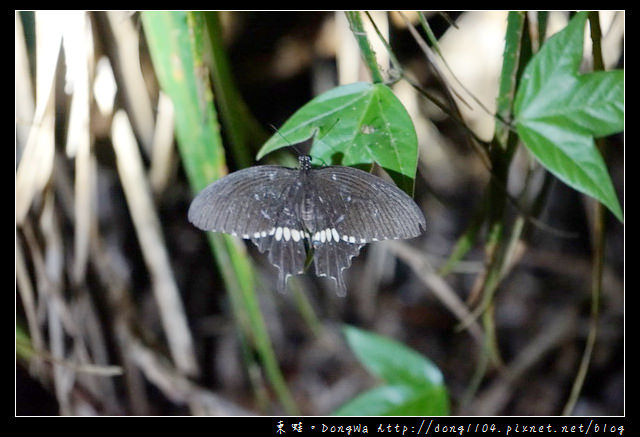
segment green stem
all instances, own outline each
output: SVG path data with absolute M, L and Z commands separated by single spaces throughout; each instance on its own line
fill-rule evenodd
M 506 237 L 505 209 L 509 195 L 506 191 L 509 167 L 518 141 L 517 135 L 502 121 L 512 119 L 513 103 L 518 77 L 525 63 L 523 57 L 530 45 L 526 23 L 526 14 L 512 11 L 508 17 L 508 22 L 497 106 L 496 132 L 493 139 L 489 154 L 491 165 L 491 178 L 487 191 L 487 217 L 488 233 L 485 245 L 486 268 L 471 297 L 477 298 L 477 292 L 481 292 L 481 301 L 474 313 L 474 317 L 483 314 L 483 323 L 487 337 L 486 351 L 494 363 L 500 365 L 501 361 L 492 313 L 493 300 L 502 278 L 509 255 L 510 239 Z
M 142 19 L 151 55 L 159 82 L 163 89 L 171 98 L 176 108 L 176 130 L 178 146 L 183 165 L 193 191 L 198 192 L 211 182 L 226 174 L 226 160 L 206 64 L 202 38 L 206 32 L 202 15 L 198 13 L 170 12 L 143 12 Z M 280 371 L 259 306 L 254 285 L 254 270 L 245 252 L 230 235 L 208 234 L 213 254 L 224 281 L 239 332 L 255 349 L 267 376 L 287 414 L 297 414 L 297 408 Z
M 373 83 L 384 83 L 384 77 L 377 63 L 375 52 L 372 48 L 369 41 L 361 19 L 360 12 L 356 11 L 346 11 L 345 13 L 353 34 L 360 48 L 363 58 L 371 73 Z
M 264 130 L 253 116 L 246 105 L 242 96 L 235 83 L 229 62 L 227 57 L 222 38 L 222 30 L 219 18 L 219 11 L 197 13 L 203 15 L 206 26 L 210 50 L 211 60 L 210 65 L 216 97 L 216 101 L 225 130 L 225 136 L 228 140 L 231 152 L 235 161 L 236 166 L 243 168 L 254 164 L 253 150 L 257 149 L 257 146 L 266 140 L 267 136 Z
M 591 308 L 588 335 L 579 367 L 567 402 L 563 410 L 563 415 L 571 415 L 578 399 L 586 377 L 597 338 L 599 319 L 599 311 L 602 288 L 602 280 L 604 265 L 605 243 L 605 229 L 606 209 L 601 202 L 595 202 L 595 207 L 593 234 L 593 241 L 591 295 Z M 594 71 L 603 71 L 604 67 L 601 48 L 601 32 L 598 12 L 589 12 L 592 44 L 592 52 L 594 63 Z M 600 138 L 598 142 L 601 153 L 605 156 L 604 142 Z

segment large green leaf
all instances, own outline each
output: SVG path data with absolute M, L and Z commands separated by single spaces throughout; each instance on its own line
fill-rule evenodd
M 572 19 L 566 28 L 549 39 L 532 59 L 525 70 L 514 103 L 517 131 L 524 144 L 545 168 L 567 184 L 577 190 L 593 197 L 608 207 L 619 220 L 623 221 L 623 214 L 605 163 L 595 144 L 593 137 L 600 137 L 622 131 L 624 124 L 624 71 L 612 71 L 577 74 L 582 57 L 584 29 L 587 13 L 581 12 Z
M 440 370 L 427 358 L 400 343 L 366 331 L 348 326 L 343 329 L 349 345 L 363 365 L 374 375 L 387 383 L 360 395 L 334 412 L 335 415 L 445 415 L 449 413 L 448 395 Z
M 375 162 L 385 169 L 394 180 L 406 193 L 412 194 L 418 156 L 417 138 L 412 121 L 403 105 L 386 85 L 360 82 L 334 88 L 316 97 L 302 107 L 288 119 L 286 123 L 263 146 L 258 154 L 258 159 L 273 151 L 315 137 L 310 153 L 315 162 L 352 166 L 369 165 Z

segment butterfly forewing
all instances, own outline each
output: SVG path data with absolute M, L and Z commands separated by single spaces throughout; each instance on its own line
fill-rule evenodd
M 297 171 L 283 167 L 271 166 L 256 166 L 232 173 L 216 181 L 208 186 L 197 195 L 190 206 L 188 214 L 189 221 L 201 229 L 210 231 L 227 233 L 247 238 L 258 232 L 267 232 L 274 227 L 275 214 L 283 200 L 281 194 L 296 179 Z
M 318 180 L 317 185 L 325 187 L 331 187 L 332 204 L 341 212 L 335 224 L 335 228 L 343 240 L 359 243 L 364 243 L 387 239 L 403 239 L 416 237 L 421 234 L 426 227 L 426 223 L 423 213 L 409 196 L 393 184 L 373 175 L 351 167 L 344 167 L 333 166 L 316 169 L 313 173 L 313 178 Z

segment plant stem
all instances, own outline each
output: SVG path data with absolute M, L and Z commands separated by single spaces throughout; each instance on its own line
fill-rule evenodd
M 228 150 L 230 150 L 238 167 L 247 167 L 254 163 L 254 151 L 256 147 L 267 139 L 267 135 L 250 111 L 236 85 L 222 39 L 222 28 L 219 16 L 219 12 L 215 11 L 197 13 L 203 15 L 206 26 L 210 51 L 210 65 L 214 88 L 216 95 L 216 101 L 225 130 L 226 136 L 229 141 Z
M 226 173 L 224 150 L 211 88 L 203 51 L 203 38 L 206 33 L 203 16 L 199 13 L 165 12 L 148 11 L 143 13 L 142 19 L 156 73 L 163 89 L 172 99 L 176 108 L 176 130 L 179 150 L 184 168 L 193 191 L 197 192 L 213 180 L 220 178 Z M 255 290 L 255 274 L 246 253 L 231 236 L 209 233 L 208 238 L 217 264 L 224 281 L 239 332 L 256 351 L 266 375 L 286 413 L 292 415 L 298 414 L 298 410 L 281 372 L 263 319 Z
M 384 77 L 377 63 L 375 52 L 372 48 L 365 31 L 359 11 L 346 11 L 345 14 L 350 25 L 353 34 L 357 41 L 364 59 L 371 73 L 373 83 L 384 83 Z
M 599 319 L 599 311 L 602 288 L 602 278 L 604 266 L 605 240 L 605 228 L 606 210 L 602 203 L 596 201 L 594 205 L 593 241 L 591 293 L 591 304 L 588 335 L 579 367 L 568 399 L 563 410 L 563 415 L 571 415 L 574 409 L 583 386 L 597 338 Z M 589 19 L 591 30 L 593 65 L 594 72 L 604 70 L 601 46 L 601 32 L 598 12 L 589 12 Z M 604 155 L 604 141 L 598 140 L 600 152 Z

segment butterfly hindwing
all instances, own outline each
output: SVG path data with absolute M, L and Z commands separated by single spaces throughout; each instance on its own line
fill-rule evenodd
M 303 217 L 305 225 L 309 232 L 310 243 L 313 248 L 313 261 L 316 275 L 332 278 L 336 281 L 336 290 L 338 295 L 342 296 L 346 295 L 346 285 L 343 278 L 342 271 L 351 265 L 351 259 L 358 254 L 363 244 L 348 239 L 343 225 L 347 214 L 346 210 L 347 206 L 341 198 L 338 185 L 334 181 L 326 182 L 315 178 L 316 170 L 307 174 L 306 182 L 315 189 L 305 191 L 305 205 Z
M 269 251 L 269 261 L 279 269 L 278 290 L 284 292 L 288 276 L 302 274 L 304 270 L 306 257 L 306 251 L 304 243 L 305 233 L 297 211 L 297 206 L 303 193 L 301 181 L 296 180 L 282 190 L 271 205 L 265 205 L 265 209 L 260 210 L 272 219 L 272 227 L 267 231 L 252 234 L 251 239 L 261 252 Z
M 339 240 L 337 241 L 334 240 L 319 244 L 314 249 L 314 253 L 313 257 L 316 275 L 332 278 L 336 281 L 336 291 L 339 296 L 346 296 L 346 286 L 343 276 L 342 271 L 350 267 L 352 258 L 358 254 L 363 244 L 354 244 Z

